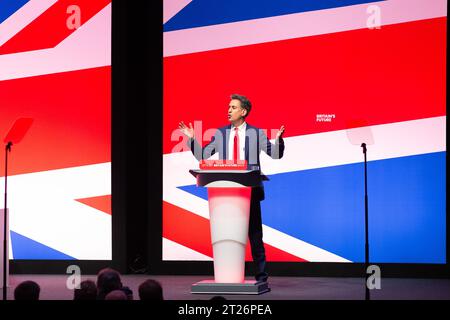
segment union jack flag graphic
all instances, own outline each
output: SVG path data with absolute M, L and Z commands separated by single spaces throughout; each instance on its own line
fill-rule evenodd
M 111 260 L 111 180 L 110 152 L 111 30 L 111 0 L 2 0 L 0 4 L 0 133 L 5 135 L 15 119 L 26 116 L 34 119 L 33 124 L 24 140 L 12 149 L 8 181 L 8 200 L 11 236 L 10 259 L 64 259 Z M 4 176 L 2 171 L 0 182 L 3 194 Z M 3 158 L 0 167 L 4 168 Z
M 168 260 L 212 260 L 206 191 L 197 187 L 187 170 L 199 166 L 190 152 L 173 152 L 179 142 L 173 134 L 179 120 L 192 121 L 201 120 L 203 129 L 222 127 L 226 121 L 226 102 L 231 93 L 242 93 L 250 98 L 254 106 L 249 123 L 268 129 L 286 125 L 284 159 L 274 161 L 262 155 L 262 170 L 271 179 L 265 183 L 266 199 L 262 203 L 265 243 L 269 261 L 315 261 L 362 262 L 364 255 L 364 218 L 362 153 L 359 146 L 352 143 L 359 130 L 369 132 L 373 142 L 368 145 L 370 239 L 371 261 L 405 263 L 445 263 L 446 240 L 445 158 L 446 88 L 446 0 L 340 1 L 310 1 L 164 0 L 164 74 L 163 259 Z M 111 259 L 110 158 L 110 125 L 111 1 L 6 0 L 0 3 L 0 131 L 5 133 L 16 118 L 25 116 L 34 118 L 33 126 L 20 146 L 13 147 L 8 199 L 10 211 L 11 244 L 10 257 L 16 259 Z M 80 26 L 73 28 L 72 17 L 80 13 Z
M 226 113 L 230 94 L 239 93 L 249 97 L 254 107 L 246 122 L 262 128 L 273 129 L 286 125 L 284 158 L 275 161 L 261 154 L 261 169 L 270 180 L 264 182 L 266 198 L 261 204 L 265 245 L 268 261 L 329 262 L 364 262 L 364 173 L 362 148 L 355 142 L 364 137 L 368 145 L 369 232 L 371 261 L 383 263 L 446 263 L 446 163 L 446 24 L 447 2 L 442 0 L 395 0 L 383 1 L 349 0 L 274 1 L 266 0 L 166 0 L 164 4 L 164 31 L 163 222 L 163 260 L 212 260 L 207 193 L 205 189 L 197 187 L 188 170 L 199 166 L 189 150 L 176 150 L 183 137 L 175 131 L 179 122 L 201 122 L 200 136 L 209 129 L 221 127 L 227 123 Z M 251 253 L 247 250 L 247 260 L 251 260 Z

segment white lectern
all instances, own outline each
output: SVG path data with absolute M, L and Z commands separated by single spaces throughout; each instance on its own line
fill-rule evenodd
M 214 280 L 204 280 L 192 285 L 190 293 L 221 294 L 259 294 L 269 291 L 267 282 L 259 282 L 252 280 L 245 280 L 245 249 L 247 244 L 251 195 L 252 187 L 260 185 L 261 181 L 259 170 L 189 170 L 197 178 L 197 186 L 208 187 L 208 196 L 210 220 L 211 237 L 213 249 L 214 267 Z

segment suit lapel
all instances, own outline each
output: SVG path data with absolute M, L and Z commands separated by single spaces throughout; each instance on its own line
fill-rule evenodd
M 244 148 L 245 154 L 245 160 L 249 161 L 249 136 L 247 134 L 247 130 L 248 130 L 252 127 L 247 123 L 246 127 L 245 144 L 245 150 Z
M 223 155 L 222 159 L 225 160 L 229 159 L 228 158 L 228 149 L 230 134 L 231 131 L 230 126 L 225 126 L 223 130 L 225 131 L 225 138 L 226 136 L 225 142 L 223 146 L 222 155 Z

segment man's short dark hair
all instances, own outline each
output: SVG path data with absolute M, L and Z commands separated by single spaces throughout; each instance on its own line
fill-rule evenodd
M 28 301 L 35 300 L 39 300 L 40 288 L 40 287 L 36 282 L 32 281 L 24 281 L 17 286 L 14 291 L 14 299 L 17 300 Z
M 232 94 L 231 97 L 232 101 L 234 99 L 239 100 L 243 109 L 247 110 L 246 117 L 248 116 L 251 110 L 252 105 L 249 99 L 246 97 L 242 95 L 236 94 Z
M 97 288 L 95 282 L 91 280 L 85 280 L 80 283 L 80 288 L 74 290 L 74 300 L 96 300 L 97 296 Z
M 161 285 L 158 281 L 151 279 L 149 279 L 140 284 L 140 285 L 138 289 L 140 300 L 164 300 L 163 295 L 163 290 Z

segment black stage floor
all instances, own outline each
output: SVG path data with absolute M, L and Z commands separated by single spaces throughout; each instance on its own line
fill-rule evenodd
M 364 300 L 365 289 L 364 284 L 365 280 L 361 278 L 336 278 L 314 277 L 270 277 L 269 282 L 271 292 L 260 295 L 223 295 L 228 300 Z M 450 279 L 415 279 L 393 278 L 381 278 L 381 289 L 371 290 L 371 300 L 450 300 Z M 196 294 L 191 294 L 190 289 L 192 284 L 202 280 L 211 279 L 211 276 L 160 276 L 138 275 L 122 275 L 122 283 L 132 289 L 134 293 L 134 299 L 138 301 L 138 285 L 148 278 L 157 279 L 163 286 L 165 300 L 208 300 L 214 295 Z M 67 275 L 29 275 L 11 275 L 8 290 L 8 300 L 12 300 L 14 288 L 21 282 L 27 280 L 33 280 L 41 286 L 41 300 L 71 300 L 74 292 L 66 287 Z M 82 280 L 90 279 L 96 281 L 96 275 L 82 276 Z

